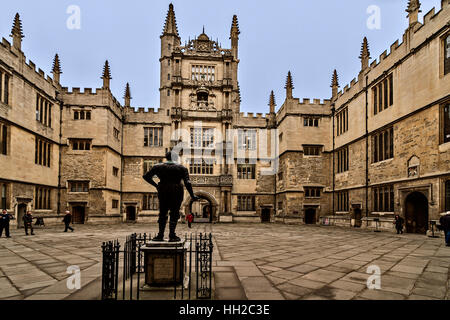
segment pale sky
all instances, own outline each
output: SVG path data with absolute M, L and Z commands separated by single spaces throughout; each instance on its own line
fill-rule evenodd
M 328 99 L 331 95 L 330 87 L 332 70 L 337 69 L 342 88 L 358 75 L 360 68 L 359 53 L 363 37 L 367 35 L 372 59 L 378 59 L 379 55 L 398 39 L 400 43 L 402 35 L 408 24 L 406 9 L 408 0 L 280 0 L 276 1 L 258 0 L 174 0 L 174 5 L 177 22 L 182 42 L 201 34 L 203 25 L 207 34 L 214 40 L 218 38 L 223 47 L 230 48 L 229 33 L 233 14 L 237 14 L 240 28 L 239 56 L 240 60 L 239 77 L 242 98 L 241 111 L 266 113 L 270 90 L 274 90 L 279 108 L 285 97 L 284 85 L 287 72 L 291 70 L 294 82 L 294 97 Z M 107 58 L 110 63 L 112 76 L 111 89 L 116 98 L 122 101 L 125 84 L 130 82 L 133 107 L 157 108 L 159 104 L 159 74 L 160 38 L 170 0 L 130 0 L 126 1 L 104 0 L 16 0 L 2 3 L 0 13 L 0 35 L 12 42 L 9 36 L 14 16 L 17 11 L 21 16 L 24 31 L 23 48 L 24 54 L 49 75 L 54 55 L 59 53 L 63 72 L 61 82 L 64 87 L 102 87 L 101 75 L 104 62 Z M 69 17 L 67 10 L 72 4 L 80 7 L 80 29 L 69 29 L 66 24 Z M 368 28 L 367 21 L 371 15 L 366 10 L 375 4 L 380 10 L 379 28 Z M 433 7 L 439 12 L 441 0 L 422 0 L 420 19 Z

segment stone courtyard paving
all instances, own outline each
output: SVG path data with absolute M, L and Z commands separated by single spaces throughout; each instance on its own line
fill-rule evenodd
M 387 232 L 375 233 L 370 231 L 333 227 L 301 225 L 266 224 L 194 224 L 190 232 L 212 232 L 214 236 L 215 250 L 213 265 L 216 299 L 387 299 L 391 300 L 408 299 L 449 299 L 450 247 L 445 247 L 443 239 L 411 234 L 397 235 Z M 122 224 L 117 225 L 76 225 L 74 233 L 63 233 L 61 226 L 36 228 L 34 236 L 25 236 L 23 230 L 13 230 L 11 239 L 0 238 L 0 299 L 97 299 L 100 293 L 101 257 L 101 241 L 117 239 L 123 241 L 126 235 L 136 232 L 156 232 L 157 224 Z M 81 268 L 81 291 L 69 290 L 66 285 L 67 267 L 75 264 Z M 369 290 L 366 285 L 369 275 L 366 268 L 371 265 L 377 265 L 381 270 L 381 290 Z M 188 231 L 186 225 L 180 224 L 177 231 L 180 235 Z

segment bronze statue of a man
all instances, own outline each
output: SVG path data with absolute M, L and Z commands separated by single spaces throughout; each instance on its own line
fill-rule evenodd
M 159 226 L 159 234 L 151 240 L 156 241 L 164 241 L 164 233 L 167 221 L 167 215 L 170 211 L 169 234 L 169 242 L 177 242 L 181 240 L 175 233 L 177 222 L 180 217 L 179 211 L 183 200 L 184 193 L 183 186 L 181 182 L 183 180 L 185 186 L 191 197 L 194 201 L 200 199 L 194 195 L 187 168 L 182 165 L 175 162 L 179 156 L 170 150 L 166 155 L 167 162 L 157 164 L 143 176 L 144 180 L 154 186 L 158 192 L 159 206 L 160 210 L 158 222 Z M 158 184 L 153 180 L 154 175 L 158 177 L 160 181 Z

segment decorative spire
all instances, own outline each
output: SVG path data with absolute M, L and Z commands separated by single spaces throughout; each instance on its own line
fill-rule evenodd
M 331 87 L 339 87 L 338 78 L 337 70 L 335 69 L 333 73 Z
M 292 91 L 294 88 L 291 73 L 289 70 L 286 80 L 285 88 L 286 90 L 286 98 L 291 99 L 293 98 Z
M 269 100 L 270 112 L 271 113 L 275 113 L 275 108 L 276 104 L 274 92 L 272 89 Z
M 237 15 L 233 15 L 232 24 L 230 32 L 230 39 L 234 38 L 238 38 L 238 36 L 240 33 L 238 21 Z
M 21 50 L 22 37 L 23 38 L 24 38 L 22 26 L 22 22 L 21 22 L 19 13 L 16 13 L 11 33 L 11 35 L 10 35 L 13 39 L 13 45 L 16 49 Z
M 288 71 L 288 74 L 286 80 L 285 89 L 290 88 L 294 89 L 293 85 L 292 76 L 290 71 Z
M 239 28 L 237 15 L 233 15 L 232 24 L 230 32 L 231 45 L 232 55 L 236 58 L 234 59 L 238 59 L 238 48 L 239 36 L 240 32 Z
M 59 55 L 57 54 L 56 53 L 53 62 L 52 73 L 55 74 L 62 74 L 60 62 Z
M 421 4 L 419 0 L 409 0 L 407 9 L 405 10 L 408 14 L 409 20 L 409 25 L 411 26 L 417 23 L 418 21 L 418 13 L 422 11 L 420 10 Z
M 339 85 L 338 80 L 338 75 L 336 69 L 335 69 L 333 73 L 331 86 L 332 90 L 332 98 L 336 97 Z
M 416 11 L 421 12 L 420 8 L 421 6 L 421 4 L 419 0 L 409 0 L 407 9 L 405 11 L 409 13 L 415 12 Z
M 103 74 L 102 78 L 105 79 L 105 78 L 108 79 L 112 79 L 111 75 L 110 68 L 108 60 L 106 60 L 105 63 L 103 70 Z
M 361 52 L 359 57 L 361 60 L 361 70 L 364 70 L 368 68 L 369 66 L 370 53 L 369 48 L 368 41 L 366 37 L 364 37 L 363 42 L 361 48 Z
M 167 14 L 163 31 L 163 36 L 166 35 L 173 35 L 177 37 L 177 38 L 181 38 L 179 36 L 175 15 L 174 8 L 172 3 L 169 4 L 169 9 Z
M 103 88 L 108 89 L 109 89 L 110 85 L 110 80 L 112 79 L 111 75 L 110 68 L 108 60 L 106 60 L 105 63 L 103 70 L 103 76 L 102 74 L 103 84 Z
M 58 54 L 55 54 L 55 58 L 54 56 L 52 71 L 53 75 L 53 80 L 55 84 L 60 84 L 60 75 L 62 74 L 60 60 Z
M 125 107 L 130 107 L 130 100 L 132 99 L 130 89 L 129 83 L 127 81 L 125 91 L 124 93 Z

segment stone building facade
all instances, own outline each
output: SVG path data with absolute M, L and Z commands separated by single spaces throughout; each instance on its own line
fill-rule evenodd
M 233 16 L 230 33 L 231 48 L 223 48 L 204 32 L 183 45 L 179 35 L 173 5 L 169 6 L 161 37 L 160 78 L 160 107 L 156 109 L 132 108 L 130 86 L 126 85 L 123 104 L 110 91 L 111 72 L 108 60 L 103 67 L 103 87 L 95 90 L 62 87 L 59 56 L 55 56 L 52 69 L 53 77 L 48 76 L 23 54 L 21 47 L 23 35 L 19 14 L 15 16 L 12 34 L 13 44 L 4 39 L 0 45 L 0 181 L 1 205 L 16 217 L 19 225 L 25 210 L 33 210 L 35 215 L 44 217 L 47 223 L 58 222 L 65 209 L 73 211 L 75 222 L 157 221 L 158 205 L 155 189 L 144 182 L 142 176 L 153 165 L 164 160 L 165 153 L 172 148 L 180 149 L 180 161 L 189 168 L 195 192 L 203 199 L 193 204 L 187 193 L 182 208 L 183 213 L 193 212 L 199 222 L 284 222 L 333 224 L 356 227 L 391 229 L 394 213 L 405 217 L 407 232 L 424 233 L 443 211 L 450 210 L 450 71 L 450 2 L 443 0 L 440 11 L 433 9 L 424 16 L 423 22 L 418 22 L 419 0 L 410 0 L 407 7 L 409 22 L 401 43 L 397 41 L 375 61 L 371 62 L 368 41 L 364 37 L 361 53 L 361 72 L 339 92 L 338 73 L 333 72 L 330 99 L 299 99 L 293 97 L 294 81 L 289 71 L 285 85 L 286 97 L 277 112 L 273 91 L 270 96 L 268 114 L 242 114 L 238 75 L 239 29 L 237 17 Z

